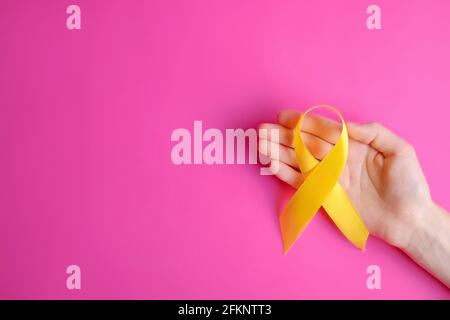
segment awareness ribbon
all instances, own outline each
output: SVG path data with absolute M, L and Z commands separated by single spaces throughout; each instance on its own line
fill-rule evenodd
M 320 105 L 311 108 L 302 114 L 295 128 L 294 145 L 298 165 L 305 179 L 282 212 L 279 217 L 280 224 L 283 241 L 283 251 L 285 255 L 288 251 L 318 210 L 322 206 L 335 224 L 344 235 L 348 239 L 357 247 L 364 250 L 369 233 L 364 223 L 353 206 L 347 194 L 338 181 L 344 169 L 347 158 L 348 148 L 348 134 L 345 122 L 342 116 L 335 108 L 325 105 Z M 329 109 L 338 115 L 342 125 L 342 130 L 337 142 L 327 155 L 320 162 L 310 153 L 300 135 L 301 126 L 306 115 L 317 108 L 324 108 Z

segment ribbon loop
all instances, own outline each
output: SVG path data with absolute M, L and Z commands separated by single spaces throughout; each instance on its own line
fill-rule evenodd
M 298 164 L 301 171 L 305 177 L 305 180 L 292 197 L 279 217 L 283 243 L 283 253 L 287 252 L 322 205 L 327 213 L 346 238 L 359 248 L 364 249 L 369 233 L 364 223 L 353 206 L 347 194 L 338 181 L 344 169 L 347 158 L 348 148 L 348 134 L 345 122 L 342 116 L 335 108 L 325 105 L 319 105 L 311 108 L 301 115 L 295 129 L 294 145 Z M 323 160 L 319 162 L 309 151 L 301 137 L 300 131 L 305 115 L 318 108 L 326 108 L 336 113 L 341 121 L 342 125 L 342 131 L 336 143 Z

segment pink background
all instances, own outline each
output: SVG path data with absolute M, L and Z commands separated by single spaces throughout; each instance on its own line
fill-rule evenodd
M 450 209 L 449 191 L 450 41 L 450 1 L 376 0 L 382 11 L 382 31 L 369 31 L 366 27 L 366 8 L 372 1 L 250 1 L 244 0 L 124 1 L 103 0 L 69 1 L 0 0 L 0 298 L 214 298 L 287 299 L 318 298 L 450 298 L 450 292 L 398 250 L 371 236 L 365 253 L 350 245 L 323 213 L 318 214 L 288 255 L 283 257 L 277 215 L 281 201 L 292 191 L 274 178 L 260 176 L 258 166 L 174 166 L 170 158 L 172 130 L 184 127 L 192 130 L 193 120 L 203 120 L 204 128 L 250 128 L 263 121 L 274 121 L 277 112 L 286 107 L 303 109 L 314 104 L 327 103 L 337 106 L 350 121 L 381 121 L 415 145 L 436 202 Z M 76 3 L 82 7 L 82 31 L 66 30 L 66 6 Z M 382 290 L 369 291 L 366 287 L 366 267 L 372 263 L 382 267 Z M 67 265 L 78 264 L 82 271 L 82 290 L 68 291 L 65 286 Z

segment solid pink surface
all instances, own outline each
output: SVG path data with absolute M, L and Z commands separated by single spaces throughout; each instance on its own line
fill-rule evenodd
M 264 121 L 274 121 L 277 112 L 285 107 L 303 109 L 322 102 L 336 106 L 349 121 L 379 121 L 414 144 L 435 200 L 448 210 L 450 206 L 449 190 L 450 42 L 450 1 L 377 1 L 382 13 L 382 30 L 368 31 L 366 24 L 368 1 L 244 1 L 240 0 L 138 1 L 30 1 L 4 0 L 0 2 L 0 298 L 101 298 L 190 299 L 202 298 L 261 299 L 344 298 L 366 299 L 395 298 L 450 299 L 449 290 L 411 261 L 407 255 L 370 236 L 365 253 L 354 248 L 322 212 L 318 213 L 287 256 L 283 256 L 277 213 L 293 191 L 272 177 L 261 176 L 256 165 L 176 166 L 171 162 L 171 132 L 178 127 L 192 129 L 194 120 L 202 120 L 204 128 L 250 128 Z M 66 27 L 66 7 L 76 2 L 82 10 L 82 31 L 69 31 Z M 82 290 L 66 289 L 66 267 L 72 264 L 81 266 Z M 372 264 L 381 266 L 382 290 L 366 289 L 366 267 Z

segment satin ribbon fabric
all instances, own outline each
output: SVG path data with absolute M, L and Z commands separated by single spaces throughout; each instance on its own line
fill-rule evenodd
M 319 209 L 323 207 L 334 223 L 349 241 L 359 248 L 364 250 L 369 233 L 364 223 L 352 204 L 347 194 L 338 181 L 344 169 L 346 163 L 348 150 L 348 134 L 345 122 L 341 114 L 334 107 L 323 105 L 311 108 L 302 114 L 295 128 L 294 146 L 298 165 L 305 179 L 288 203 L 280 215 L 279 218 L 283 243 L 283 252 L 286 254 Z M 336 143 L 324 159 L 319 162 L 309 151 L 301 137 L 300 131 L 305 117 L 312 111 L 320 108 L 328 108 L 337 114 L 342 124 L 341 133 Z

